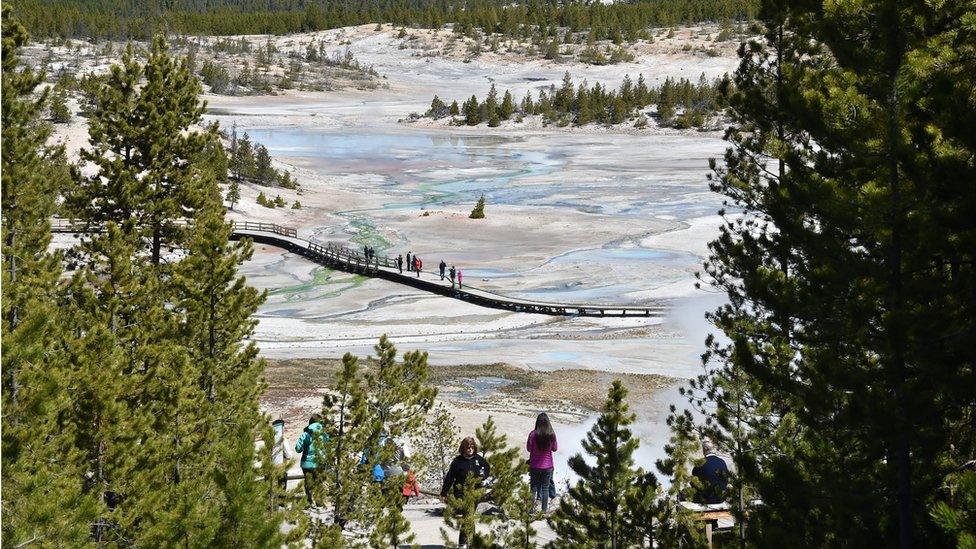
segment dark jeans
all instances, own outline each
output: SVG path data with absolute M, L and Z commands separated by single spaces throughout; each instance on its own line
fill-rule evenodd
M 308 505 L 313 505 L 314 503 L 312 494 L 313 486 L 317 478 L 317 469 L 307 469 L 303 468 L 302 470 L 304 475 L 304 489 Z
M 553 468 L 543 469 L 538 469 L 530 468 L 530 488 L 535 497 L 541 500 L 542 511 L 545 512 L 548 510 L 548 506 L 550 495 L 550 484 L 552 480 Z

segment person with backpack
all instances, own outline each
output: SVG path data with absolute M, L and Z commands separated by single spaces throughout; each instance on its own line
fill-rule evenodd
M 308 505 L 315 505 L 313 497 L 313 487 L 317 479 L 318 459 L 324 449 L 323 445 L 328 442 L 329 436 L 324 431 L 321 414 L 312 414 L 308 424 L 296 443 L 295 452 L 301 452 L 301 467 L 304 477 L 304 489 Z
M 479 479 L 479 483 L 490 475 L 490 464 L 477 451 L 477 444 L 474 438 L 469 436 L 463 439 L 459 447 L 459 455 L 454 458 L 444 479 L 440 496 L 445 503 L 449 493 L 458 499 L 463 498 L 463 489 L 468 475 L 476 475 Z M 467 547 L 467 536 L 465 532 L 459 531 L 458 546 Z
M 548 516 L 548 506 L 550 495 L 549 489 L 554 467 L 553 452 L 558 450 L 558 445 L 555 434 L 550 421 L 546 413 L 540 413 L 537 417 L 535 428 L 528 436 L 526 448 L 529 453 L 529 460 L 530 488 L 536 499 L 541 500 L 541 511 Z

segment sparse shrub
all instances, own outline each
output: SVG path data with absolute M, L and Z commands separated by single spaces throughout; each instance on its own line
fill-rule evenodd
M 485 214 L 484 210 L 485 206 L 485 196 L 481 195 L 476 205 L 471 212 L 468 218 L 475 219 L 481 219 L 485 218 Z
M 260 192 L 256 200 L 257 204 L 269 208 L 273 208 L 276 206 L 271 202 L 270 202 L 263 192 Z

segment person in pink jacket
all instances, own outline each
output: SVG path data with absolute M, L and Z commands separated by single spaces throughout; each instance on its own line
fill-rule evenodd
M 549 492 L 549 487 L 554 468 L 553 457 L 553 452 L 558 450 L 556 436 L 546 413 L 540 413 L 537 418 L 535 428 L 528 436 L 526 448 L 529 453 L 529 460 L 530 488 L 537 499 L 541 500 L 541 506 L 543 513 L 548 514 Z

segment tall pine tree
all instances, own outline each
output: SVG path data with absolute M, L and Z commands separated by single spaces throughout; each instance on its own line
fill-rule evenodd
M 72 364 L 60 343 L 71 326 L 68 317 L 58 307 L 60 256 L 47 252 L 51 237 L 50 217 L 56 212 L 56 197 L 67 181 L 62 150 L 45 146 L 51 130 L 39 121 L 47 94 L 33 94 L 44 75 L 20 66 L 19 49 L 28 41 L 25 29 L 10 16 L 9 6 L 4 5 L 2 15 L 2 234 L 0 240 L 2 247 L 2 387 L 3 432 L 2 453 L 3 475 L 3 539 L 5 545 L 84 545 L 90 533 L 90 525 L 98 511 L 94 498 L 82 491 L 83 457 L 73 445 L 73 431 L 62 419 L 71 412 Z
M 636 483 L 644 473 L 634 466 L 634 453 L 640 444 L 628 427 L 635 419 L 625 401 L 627 390 L 619 380 L 615 380 L 609 390 L 602 412 L 593 428 L 587 434 L 582 445 L 584 451 L 596 462 L 592 465 L 579 453 L 569 459 L 569 466 L 579 477 L 578 483 L 571 487 L 549 520 L 558 537 L 552 543 L 552 547 L 593 547 L 617 549 L 639 544 L 642 533 L 628 518 L 637 515 L 628 505 L 647 502 L 649 498 L 633 496 L 634 488 L 654 489 L 657 483 Z
M 972 28 L 963 22 L 974 18 L 972 2 L 951 2 L 938 6 L 892 0 L 866 1 L 818 6 L 788 2 L 766 2 L 760 15 L 766 29 L 762 40 L 746 46 L 736 79 L 730 149 L 715 186 L 742 215 L 729 218 L 714 246 L 708 272 L 731 300 L 715 317 L 734 345 L 721 358 L 732 366 L 721 383 L 742 396 L 719 402 L 727 419 L 739 418 L 732 406 L 753 407 L 769 420 L 768 446 L 755 460 L 743 458 L 741 474 L 765 504 L 751 511 L 749 536 L 765 545 L 887 544 L 905 547 L 947 543 L 926 509 L 938 498 L 944 477 L 973 452 L 976 439 L 964 425 L 974 406 L 973 347 L 967 342 L 974 332 L 974 231 L 969 221 L 976 213 L 976 143 L 963 126 L 973 121 Z

